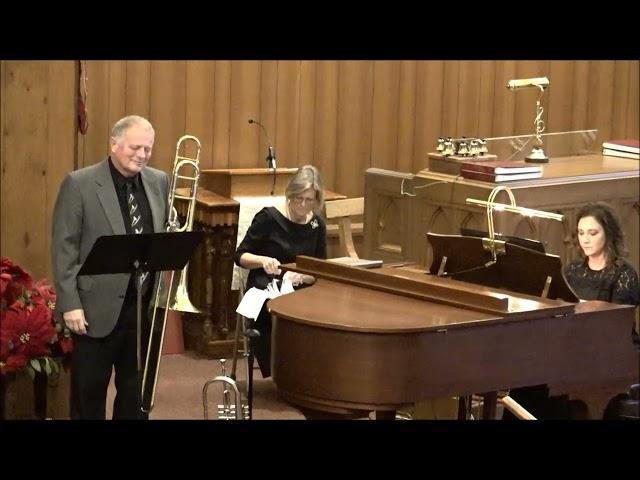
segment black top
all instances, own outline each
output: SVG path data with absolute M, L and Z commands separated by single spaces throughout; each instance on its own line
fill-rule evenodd
M 315 214 L 307 224 L 299 224 L 291 221 L 274 207 L 265 207 L 255 215 L 249 228 L 244 238 L 238 247 L 234 256 L 235 263 L 240 266 L 239 259 L 245 253 L 276 258 L 282 264 L 295 262 L 296 255 L 303 255 L 326 259 L 326 225 L 323 219 Z M 272 278 L 262 268 L 250 269 L 246 288 L 256 287 L 263 290 Z
M 597 271 L 590 269 L 588 265 L 588 259 L 572 262 L 565 267 L 564 275 L 567 281 L 579 298 L 586 300 L 601 300 L 618 304 L 639 305 L 639 288 L 638 275 L 633 266 L 624 259 L 618 259 L 613 266 Z

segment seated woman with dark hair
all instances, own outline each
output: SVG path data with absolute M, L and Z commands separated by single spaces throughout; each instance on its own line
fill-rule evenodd
M 616 214 L 611 207 L 603 203 L 590 203 L 581 208 L 577 216 L 577 240 L 580 247 L 581 258 L 567 265 L 564 271 L 565 278 L 578 297 L 584 300 L 600 300 L 618 304 L 639 305 L 639 291 L 638 274 L 634 268 L 626 259 L 623 232 Z M 574 417 L 571 412 L 579 407 L 584 417 L 585 406 L 579 401 L 569 401 L 567 396 L 550 397 L 547 385 L 511 389 L 510 396 L 537 418 L 542 419 L 566 419 Z M 623 399 L 623 395 L 618 395 L 611 400 L 605 412 L 605 418 L 615 417 L 616 403 Z M 503 419 L 511 419 L 516 418 L 506 410 Z M 638 336 L 632 328 L 632 339 L 636 344 Z

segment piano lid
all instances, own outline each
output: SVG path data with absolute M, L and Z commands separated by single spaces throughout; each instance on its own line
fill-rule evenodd
M 562 315 L 573 311 L 575 305 L 561 300 L 544 298 L 487 286 L 480 286 L 450 278 L 439 277 L 416 265 L 390 265 L 374 269 L 367 269 L 343 265 L 305 256 L 297 256 L 296 263 L 281 265 L 281 269 L 299 272 L 334 281 L 420 299 L 427 301 L 494 314 L 503 317 L 527 316 L 544 314 L 549 315 Z

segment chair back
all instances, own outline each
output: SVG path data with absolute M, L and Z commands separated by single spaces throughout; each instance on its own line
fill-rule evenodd
M 338 227 L 340 246 L 343 256 L 348 256 L 354 258 L 359 258 L 354 246 L 352 226 L 352 217 L 357 216 L 362 216 L 364 213 L 364 197 L 351 198 L 336 200 L 325 202 L 325 212 L 327 221 L 334 220 Z

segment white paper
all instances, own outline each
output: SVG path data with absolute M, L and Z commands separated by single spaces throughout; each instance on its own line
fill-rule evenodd
M 253 287 L 246 292 L 236 310 L 236 312 L 245 317 L 255 320 L 259 314 L 265 301 L 269 299 L 273 299 L 286 294 L 295 292 L 290 279 L 286 278 L 282 280 L 282 289 L 278 288 L 276 278 L 263 290 Z
M 294 291 L 293 285 L 290 279 L 286 277 L 286 273 L 283 279 L 282 284 L 280 290 L 280 294 L 283 295 L 291 293 L 295 292 Z
M 259 314 L 265 301 L 270 298 L 268 293 L 264 290 L 261 290 L 253 287 L 247 291 L 246 291 L 241 301 L 236 310 L 236 312 L 245 317 L 255 320 Z

